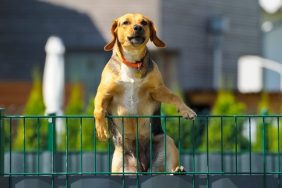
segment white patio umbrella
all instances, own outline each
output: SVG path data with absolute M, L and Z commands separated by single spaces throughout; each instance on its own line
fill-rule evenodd
M 282 4 L 282 0 L 259 0 L 259 3 L 262 8 L 267 12 L 271 14 L 275 13 L 276 12 L 281 8 Z
M 64 89 L 64 55 L 65 49 L 64 45 L 62 41 L 58 36 L 52 36 L 48 38 L 45 48 L 46 54 L 46 60 L 44 69 L 43 80 L 43 97 L 46 109 L 45 113 L 49 115 L 53 114 L 54 115 L 63 115 Z M 56 122 L 56 126 L 57 142 L 59 143 L 61 142 L 60 138 L 64 128 L 63 120 L 57 117 Z

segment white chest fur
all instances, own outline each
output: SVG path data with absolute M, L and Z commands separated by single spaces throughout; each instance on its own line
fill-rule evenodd
M 134 115 L 138 114 L 138 107 L 139 99 L 138 95 L 140 87 L 142 83 L 142 79 L 138 78 L 136 78 L 134 74 L 135 74 L 136 70 L 127 66 L 123 64 L 121 64 L 120 76 L 120 80 L 125 90 L 123 96 L 122 102 L 129 116 L 130 115 Z

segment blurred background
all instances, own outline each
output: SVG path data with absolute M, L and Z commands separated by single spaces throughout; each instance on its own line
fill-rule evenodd
M 20 0 L 0 0 L 0 106 L 5 108 L 5 114 L 24 114 L 37 115 L 46 113 L 42 91 L 42 82 L 47 53 L 46 42 L 51 37 L 58 37 L 63 49 L 61 53 L 64 61 L 64 91 L 62 113 L 67 114 L 92 114 L 93 108 L 93 101 L 100 78 L 101 72 L 112 53 L 103 51 L 103 46 L 111 39 L 110 28 L 113 20 L 122 15 L 129 12 L 137 12 L 146 15 L 152 19 L 158 30 L 158 35 L 168 46 L 164 49 L 158 49 L 151 44 L 149 45 L 153 58 L 158 64 L 162 72 L 166 84 L 185 99 L 185 101 L 199 114 L 210 115 L 235 114 L 281 114 L 282 110 L 282 64 L 282 0 L 276 0 L 180 0 L 146 0 L 140 1 L 122 0 L 118 1 L 112 0 Z M 177 114 L 176 110 L 169 106 L 164 105 L 162 112 L 168 115 Z
M 194 108 L 198 114 L 210 114 L 220 91 L 229 91 L 237 101 L 245 104 L 245 112 L 253 114 L 259 113 L 259 104 L 263 101 L 268 104 L 268 110 L 272 113 L 281 113 L 281 70 L 280 66 L 282 61 L 282 16 L 280 0 L 216 0 L 212 1 L 202 0 L 171 1 L 167 0 L 147 0 L 143 1 L 83 0 L 78 1 L 70 0 L 1 0 L 0 6 L 0 106 L 5 107 L 7 113 L 19 114 L 23 113 L 32 90 L 37 90 L 34 83 L 38 80 L 38 92 L 41 92 L 40 86 L 46 57 L 45 46 L 49 36 L 59 36 L 65 47 L 65 90 L 64 109 L 68 104 L 73 88 L 79 90 L 76 97 L 80 99 L 82 105 L 80 110 L 84 111 L 95 95 L 102 69 L 112 53 L 103 51 L 103 47 L 110 38 L 110 29 L 113 19 L 129 12 L 140 12 L 151 18 L 157 27 L 160 38 L 165 41 L 168 46 L 164 49 L 158 49 L 150 44 L 150 49 L 164 76 L 164 80 L 169 87 L 182 95 L 188 104 Z M 269 59 L 274 66 L 269 67 L 266 65 Z

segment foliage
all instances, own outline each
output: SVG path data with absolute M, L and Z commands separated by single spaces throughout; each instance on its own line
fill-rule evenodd
M 16 150 L 23 150 L 25 142 L 25 150 L 33 150 L 38 148 L 38 140 L 40 136 L 40 148 L 46 148 L 47 144 L 46 140 L 47 126 L 47 120 L 41 120 L 29 118 L 19 120 L 17 127 L 17 131 L 13 143 L 13 148 Z M 37 69 L 33 69 L 32 80 L 33 78 L 32 88 L 28 99 L 23 112 L 24 115 L 43 115 L 45 107 L 44 107 L 42 92 L 41 72 Z M 25 139 L 23 138 L 25 134 Z
M 68 142 L 68 149 L 75 151 L 80 150 L 81 146 L 82 146 L 83 151 L 88 151 L 96 149 L 98 151 L 105 151 L 107 147 L 107 142 L 101 142 L 96 138 L 95 125 L 95 120 L 92 118 L 68 118 L 66 127 L 67 125 L 68 138 L 72 138 Z M 93 101 L 93 97 L 90 98 L 85 111 L 84 110 L 85 108 L 83 100 L 82 90 L 80 84 L 76 84 L 72 86 L 70 97 L 67 104 L 65 112 L 66 115 L 93 115 L 94 105 Z M 61 143 L 63 144 L 59 147 L 62 149 L 66 149 L 65 143 Z M 64 133 L 63 136 L 64 137 L 66 133 Z
M 282 131 L 280 127 L 278 132 L 278 124 L 281 124 L 280 120 L 269 118 L 259 118 L 261 119 L 257 119 L 256 134 L 255 142 L 253 144 L 253 151 L 259 152 L 263 152 L 265 150 L 271 152 L 277 152 L 278 150 L 278 134 L 281 135 Z M 269 98 L 268 93 L 264 92 L 262 92 L 261 97 L 261 99 L 258 106 L 258 114 L 263 115 L 267 115 L 270 113 L 269 109 Z M 280 146 L 280 151 L 282 148 L 280 144 Z
M 174 118 L 170 118 L 162 119 L 162 125 L 164 130 L 166 127 L 167 134 L 174 140 L 176 145 L 182 147 L 178 149 L 188 150 L 197 149 L 199 146 L 201 142 L 201 137 L 198 135 L 201 135 L 202 130 L 202 126 L 200 124 L 201 121 L 196 121 L 195 120 L 194 125 L 192 121 L 183 119 L 184 118 L 178 118 L 172 117 Z M 176 107 L 172 105 L 163 103 L 161 106 L 161 112 L 163 115 L 170 116 L 174 116 L 179 115 L 179 113 Z M 181 96 L 180 92 L 176 92 L 180 95 Z
M 83 137 L 82 142 L 83 140 L 83 146 L 84 150 L 94 150 L 95 147 L 97 151 L 106 151 L 107 147 L 107 142 L 102 142 L 98 140 L 96 136 L 95 125 L 95 119 L 91 119 L 93 118 L 89 119 L 84 119 L 83 122 Z M 87 108 L 86 107 L 86 112 L 85 114 L 89 115 L 93 115 L 94 107 L 94 102 L 93 97 L 90 97 Z
M 181 149 L 187 149 L 192 148 L 191 139 L 191 122 L 187 120 L 183 120 L 182 118 L 171 118 L 167 117 L 169 118 L 162 119 L 162 126 L 164 131 L 166 128 L 167 135 L 171 137 L 176 142 L 174 143 L 178 146 L 180 140 L 181 142 Z M 170 116 L 174 116 L 179 114 L 175 106 L 167 104 L 162 104 L 162 106 L 161 111 L 163 115 Z M 180 128 L 180 132 L 179 130 Z
M 222 143 L 225 151 L 234 151 L 236 146 L 238 150 L 246 148 L 248 144 L 246 139 L 242 136 L 243 126 L 243 120 L 239 118 L 235 120 L 232 116 L 231 118 L 223 118 L 225 119 L 217 118 L 213 118 L 209 119 L 208 124 L 206 127 L 202 145 L 201 147 L 203 150 L 208 146 L 210 151 L 221 151 Z M 223 91 L 219 91 L 217 98 L 214 105 L 212 109 L 212 115 L 239 115 L 245 113 L 245 105 L 242 103 L 236 101 L 234 96 L 231 91 L 227 91 L 221 90 Z M 237 141 L 237 145 L 236 144 Z
M 81 86 L 78 84 L 74 84 L 71 89 L 70 96 L 65 110 L 65 114 L 68 115 L 82 115 L 84 107 L 83 98 Z M 68 149 L 71 150 L 75 150 L 79 149 L 81 144 L 80 139 L 80 130 L 82 126 L 82 120 L 81 118 L 77 118 L 73 117 L 75 118 L 69 118 L 66 120 L 67 126 L 65 130 L 67 131 L 63 136 L 67 133 L 68 138 Z M 61 146 L 60 148 L 66 148 L 65 143 L 61 143 L 65 146 Z

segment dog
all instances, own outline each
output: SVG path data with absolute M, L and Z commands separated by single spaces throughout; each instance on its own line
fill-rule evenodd
M 165 44 L 157 35 L 156 29 L 152 21 L 147 17 L 138 13 L 128 13 L 114 20 L 111 29 L 112 39 L 104 48 L 105 51 L 112 51 L 112 56 L 104 68 L 94 101 L 95 106 L 94 112 L 97 136 L 100 140 L 105 140 L 112 137 L 115 148 L 112 160 L 112 172 L 118 173 L 125 172 L 146 172 L 151 169 L 154 172 L 175 172 L 184 171 L 183 167 L 179 166 L 178 155 L 178 151 L 171 137 L 164 135 L 160 123 L 155 124 L 150 118 L 131 118 L 127 116 L 150 116 L 159 110 L 161 103 L 167 103 L 175 105 L 178 109 L 180 114 L 187 119 L 195 119 L 196 113 L 183 102 L 179 97 L 174 94 L 165 86 L 160 72 L 156 63 L 152 60 L 146 44 L 151 40 L 156 47 L 164 48 Z M 107 124 L 106 115 L 121 116 L 126 116 L 125 118 L 111 118 Z M 166 155 L 164 148 L 166 140 Z M 153 138 L 150 143 L 150 136 Z

